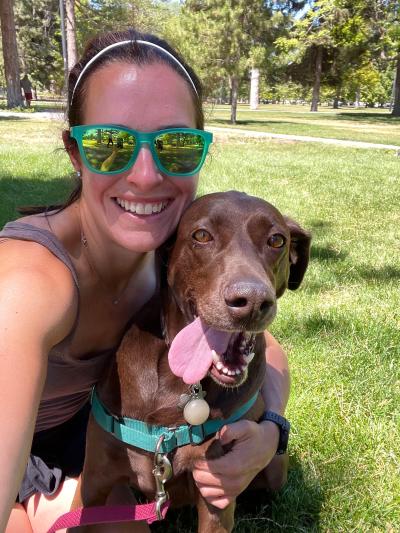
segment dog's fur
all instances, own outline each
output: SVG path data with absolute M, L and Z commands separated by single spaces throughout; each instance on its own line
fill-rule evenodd
M 204 196 L 194 202 L 185 213 L 178 228 L 176 240 L 168 259 L 167 285 L 161 289 L 161 305 L 163 310 L 164 328 L 160 328 L 159 309 L 154 300 L 141 313 L 141 321 L 134 324 L 125 335 L 113 364 L 98 387 L 98 395 L 112 414 L 139 419 L 155 425 L 167 426 L 185 424 L 182 411 L 177 407 L 180 395 L 188 392 L 188 385 L 171 373 L 167 360 L 168 345 L 179 331 L 199 315 L 206 323 L 219 330 L 256 333 L 255 357 L 249 365 L 246 380 L 233 387 L 222 386 L 209 376 L 201 381 L 211 408 L 211 418 L 227 418 L 259 390 L 265 375 L 265 339 L 263 331 L 275 316 L 276 301 L 287 288 L 296 289 L 300 284 L 308 264 L 310 235 L 291 220 L 282 216 L 273 206 L 260 199 L 233 191 Z M 154 501 L 153 455 L 119 441 L 99 427 L 91 416 L 88 428 L 86 458 L 80 487 L 83 506 L 103 505 L 114 485 L 124 483 L 139 489 L 150 501 Z M 234 503 L 223 511 L 205 503 L 190 474 L 196 459 L 217 457 L 225 453 L 217 439 L 212 438 L 198 446 L 186 445 L 169 454 L 174 474 L 166 487 L 173 505 L 197 504 L 199 515 L 199 532 L 230 532 L 233 526 Z M 255 405 L 245 416 L 248 420 L 257 420 L 265 409 L 260 396 Z M 283 235 L 285 242 L 281 248 L 272 248 L 270 239 L 273 234 Z

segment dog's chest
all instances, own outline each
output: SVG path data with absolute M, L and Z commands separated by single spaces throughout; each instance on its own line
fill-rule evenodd
M 143 330 L 134 324 L 126 334 L 117 353 L 116 370 L 120 386 L 121 404 L 121 415 L 163 425 L 175 424 L 182 413 L 178 408 L 179 398 L 182 393 L 187 391 L 187 386 L 173 375 L 168 364 L 168 349 L 164 340 L 151 332 Z

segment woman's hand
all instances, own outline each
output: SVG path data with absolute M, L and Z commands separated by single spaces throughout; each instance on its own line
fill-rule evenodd
M 250 483 L 253 479 L 271 460 L 275 455 L 278 446 L 279 436 L 278 427 L 272 422 L 266 421 L 259 424 L 248 420 L 242 420 L 223 427 L 218 436 L 223 447 L 232 442 L 232 449 L 220 458 L 197 462 L 193 474 L 194 479 L 203 497 L 211 504 L 218 508 L 223 509 L 229 505 Z
M 225 508 L 231 502 L 245 489 L 259 472 L 268 465 L 275 456 L 279 441 L 279 430 L 276 424 L 269 421 L 265 421 L 259 424 L 251 421 L 243 420 L 223 427 L 218 435 L 223 447 L 232 442 L 232 449 L 220 458 L 216 459 L 197 462 L 193 474 L 196 483 L 203 497 L 211 504 L 221 509 Z M 267 369 L 265 379 L 261 390 L 266 410 L 271 410 L 283 416 L 289 395 L 289 373 L 287 357 L 282 348 L 272 335 L 266 332 L 266 353 Z M 286 480 L 287 457 L 278 463 L 278 473 L 271 487 L 278 487 Z

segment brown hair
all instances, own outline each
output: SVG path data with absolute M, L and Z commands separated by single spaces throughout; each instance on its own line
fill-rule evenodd
M 68 80 L 68 99 L 67 116 L 69 127 L 82 124 L 87 82 L 90 75 L 103 66 L 111 62 L 121 62 L 132 63 L 140 66 L 158 63 L 163 63 L 169 66 L 185 80 L 192 96 L 193 103 L 195 110 L 196 127 L 204 130 L 204 114 L 202 106 L 202 85 L 196 74 L 177 52 L 165 41 L 151 34 L 141 33 L 131 29 L 126 31 L 118 31 L 105 33 L 97 36 L 88 42 L 80 60 L 76 64 L 70 72 Z M 24 214 L 32 214 L 54 209 L 61 211 L 80 198 L 82 187 L 81 179 L 78 179 L 75 187 L 69 197 L 64 204 L 56 206 L 23 208 L 19 211 Z M 103 54 L 88 67 L 77 85 L 78 78 L 85 67 L 100 51 L 111 45 L 123 41 L 131 41 L 125 45 L 114 47 Z M 190 79 L 174 60 L 161 50 L 151 46 L 136 42 L 139 40 L 154 43 L 174 56 L 189 74 Z M 76 141 L 70 138 L 71 143 Z

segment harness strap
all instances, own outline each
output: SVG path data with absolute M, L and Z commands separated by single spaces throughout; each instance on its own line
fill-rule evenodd
M 155 426 L 146 423 L 142 421 L 125 417 L 118 417 L 110 413 L 100 400 L 94 387 L 92 394 L 92 412 L 97 423 L 106 431 L 112 434 L 121 441 L 127 444 L 140 448 L 149 452 L 155 452 L 157 444 L 161 436 L 165 436 L 158 451 L 161 453 L 168 453 L 178 447 L 190 444 L 200 444 L 209 436 L 215 433 L 225 425 L 232 423 L 240 419 L 254 404 L 259 393 L 257 393 L 231 416 L 226 419 L 215 419 L 206 421 L 203 425 L 193 426 L 185 424 L 177 427 Z

